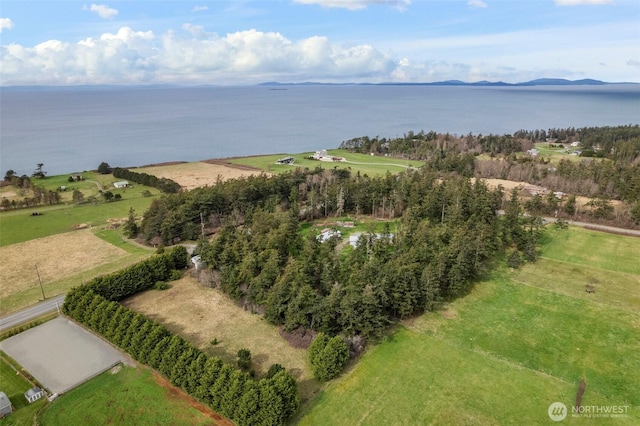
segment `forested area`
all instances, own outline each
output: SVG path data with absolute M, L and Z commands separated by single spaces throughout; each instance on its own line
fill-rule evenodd
M 66 295 L 63 312 L 100 334 L 132 356 L 137 361 L 156 369 L 177 386 L 218 412 L 242 425 L 282 425 L 294 414 L 300 404 L 296 380 L 286 371 L 280 368 L 266 378 L 255 380 L 249 374 L 223 363 L 218 357 L 210 357 L 181 337 L 170 333 L 165 327 L 121 305 L 117 301 L 150 287 L 155 280 L 168 278 L 172 270 L 184 268 L 187 262 L 187 253 L 184 247 L 179 246 L 174 249 L 114 274 L 93 280 L 87 284 L 72 290 Z
M 437 171 L 456 172 L 468 177 L 495 178 L 522 181 L 544 186 L 552 190 L 590 197 L 622 200 L 632 204 L 640 201 L 640 125 L 558 129 L 526 131 L 521 130 L 512 135 L 476 135 L 456 136 L 431 132 L 408 133 L 402 137 L 393 139 L 361 137 L 343 142 L 340 147 L 355 152 L 425 160 L 428 167 Z M 561 145 L 579 141 L 582 161 L 560 160 L 559 166 L 551 165 L 549 159 L 543 156 L 531 157 L 522 154 L 533 147 L 533 143 L 546 142 Z M 494 159 L 478 158 L 479 154 L 485 154 Z
M 299 170 L 273 177 L 259 176 L 223 182 L 215 186 L 167 196 L 154 201 L 141 226 L 145 239 L 159 238 L 165 243 L 173 243 L 182 239 L 196 239 L 215 230 L 217 235 L 209 242 L 202 239 L 197 251 L 213 270 L 214 283 L 236 300 L 243 300 L 275 324 L 283 324 L 288 331 L 302 327 L 334 334 L 379 336 L 392 321 L 433 308 L 441 301 L 464 295 L 473 280 L 489 268 L 492 260 L 503 250 L 515 248 L 530 260 L 535 260 L 535 243 L 540 227 L 538 222 L 525 223 L 517 195 L 504 203 L 501 189 L 491 190 L 481 181 L 474 182 L 453 174 L 443 181 L 429 167 L 394 175 L 372 177 L 335 170 Z M 299 232 L 301 221 L 346 214 L 370 215 L 383 219 L 402 218 L 380 236 L 365 233 L 356 249 L 336 250 L 337 240 L 321 243 L 312 232 L 305 238 Z M 497 210 L 506 210 L 504 218 L 498 218 Z

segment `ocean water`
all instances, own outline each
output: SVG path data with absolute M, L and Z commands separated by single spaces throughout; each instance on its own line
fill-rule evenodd
M 538 129 L 635 124 L 640 124 L 640 85 L 503 87 L 373 86 L 347 86 L 336 86 L 232 87 L 180 88 L 158 87 L 114 88 L 0 89 L 0 174 L 12 169 L 19 174 L 31 174 L 39 162 L 50 175 L 95 169 L 103 160 L 112 166 L 127 167 L 171 161 L 188 161 L 272 153 L 296 153 L 337 147 L 343 140 L 361 136 L 399 137 L 409 131 L 431 130 L 460 135 L 471 133 L 496 134 L 512 133 L 520 129 Z

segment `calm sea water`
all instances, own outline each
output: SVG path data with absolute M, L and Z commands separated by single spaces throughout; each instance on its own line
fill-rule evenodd
M 609 85 L 569 87 L 517 87 L 501 88 L 479 87 L 390 86 L 290 86 L 277 90 L 267 87 L 197 88 L 78 88 L 49 90 L 35 89 L 3 89 L 0 93 L 0 173 L 13 169 L 19 174 L 31 174 L 37 163 L 44 163 L 44 170 L 51 175 L 94 169 L 103 161 L 111 165 L 124 167 L 171 161 L 187 161 L 271 153 L 296 153 L 336 147 L 344 140 L 360 136 L 397 137 L 409 131 L 431 130 L 461 135 L 471 133 L 512 133 L 520 129 L 537 129 L 633 124 L 640 124 L 640 85 Z

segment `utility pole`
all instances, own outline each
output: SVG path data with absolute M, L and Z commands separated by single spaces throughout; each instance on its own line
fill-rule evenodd
M 205 238 L 205 227 L 203 218 L 203 214 L 204 213 L 200 212 L 201 226 L 201 236 L 203 241 Z
M 39 282 L 41 289 L 43 300 L 45 300 L 46 299 L 44 291 L 41 277 L 39 273 L 39 271 L 37 265 L 35 265 L 36 270 Z

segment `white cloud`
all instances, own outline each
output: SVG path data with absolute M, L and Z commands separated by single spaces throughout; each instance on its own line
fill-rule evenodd
M 468 4 L 470 7 L 477 8 L 486 8 L 488 7 L 487 3 L 482 0 L 468 0 Z
M 634 67 L 640 69 L 640 61 L 632 59 L 631 59 L 626 62 L 626 64 L 629 66 Z
M 588 5 L 598 5 L 613 4 L 615 0 L 555 0 L 555 4 L 559 6 L 567 6 Z
M 0 18 L 0 32 L 1 34 L 3 30 L 8 29 L 12 29 L 14 26 L 14 24 L 12 20 L 8 18 Z
M 208 6 L 204 5 L 202 6 L 195 6 L 192 10 L 192 12 L 196 12 L 205 11 L 209 9 Z
M 411 0 L 292 0 L 296 3 L 307 4 L 315 4 L 329 8 L 342 8 L 350 10 L 358 10 L 363 9 L 370 5 L 387 5 L 396 8 L 400 10 L 404 10 L 411 4 Z
M 369 45 L 343 46 L 331 43 L 326 37 L 313 37 L 293 41 L 276 32 L 262 32 L 255 30 L 240 31 L 222 36 L 204 31 L 201 27 L 185 24 L 182 32 L 169 31 L 159 36 L 150 31 L 142 32 L 124 26 L 116 33 L 104 33 L 98 38 L 88 38 L 72 44 L 52 39 L 30 48 L 14 44 L 0 47 L 0 60 L 3 64 L 3 83 L 8 85 L 27 84 L 136 84 L 154 82 L 237 84 L 256 83 L 268 80 L 295 81 L 313 80 L 324 81 L 385 81 L 396 66 L 391 57 Z
M 92 4 L 89 7 L 85 5 L 83 6 L 83 10 L 88 10 L 97 13 L 101 18 L 106 19 L 110 19 L 118 15 L 118 10 L 110 7 L 106 5 L 100 5 Z

